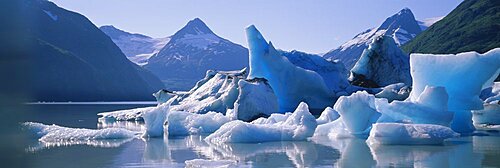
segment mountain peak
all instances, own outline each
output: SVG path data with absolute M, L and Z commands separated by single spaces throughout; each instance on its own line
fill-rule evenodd
M 194 18 L 194 19 L 189 21 L 184 27 L 173 35 L 181 38 L 186 35 L 195 35 L 210 34 L 214 34 L 210 29 L 202 20 L 198 18 Z
M 387 29 L 385 30 L 390 30 L 394 29 L 401 28 L 408 32 L 412 34 L 418 34 L 422 31 L 417 22 L 412 12 L 409 8 L 404 8 L 397 13 L 386 19 L 378 29 L 378 30 Z

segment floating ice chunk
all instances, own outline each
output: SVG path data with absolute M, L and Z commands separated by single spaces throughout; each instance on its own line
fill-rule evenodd
M 195 168 L 215 168 L 213 167 L 222 168 L 226 168 L 237 167 L 237 162 L 232 160 L 212 160 L 198 159 L 195 159 L 191 160 L 187 160 L 185 161 L 186 167 Z
M 341 96 L 335 104 L 334 109 L 339 112 L 341 120 L 349 132 L 354 135 L 367 135 L 369 132 L 372 124 L 377 121 L 381 114 L 375 110 L 375 96 L 371 95 L 364 91 L 359 91 L 349 96 Z
M 383 90 L 375 95 L 375 97 L 380 98 L 384 98 L 388 99 L 389 102 L 391 102 L 395 100 L 399 100 L 402 101 L 406 99 L 409 95 L 411 91 L 411 87 L 403 83 L 395 83 L 397 84 L 393 84 L 383 87 Z
M 121 110 L 109 112 L 105 112 L 99 113 L 97 115 L 102 117 L 99 117 L 99 121 L 103 122 L 118 121 L 143 121 L 143 119 L 142 114 L 145 112 L 150 111 L 156 108 L 156 106 L 152 106 L 154 107 L 148 107 L 131 109 Z
M 483 110 L 473 110 L 472 112 L 473 116 L 472 120 L 474 125 L 500 125 L 500 105 L 497 100 L 497 102 L 493 102 L 490 104 L 485 104 Z
M 391 145 L 402 145 L 425 144 L 441 144 L 446 139 L 456 137 L 460 135 L 456 133 L 448 127 L 443 126 L 439 125 L 423 124 L 414 124 L 392 123 L 377 123 L 374 124 L 369 137 L 367 141 L 370 145 L 376 144 Z
M 493 86 L 483 90 L 480 95 L 481 99 L 483 99 L 485 103 L 489 103 L 490 104 L 495 102 L 496 101 L 500 101 L 500 82 L 495 82 L 493 85 Z
M 198 82 L 195 87 L 185 94 L 172 98 L 172 105 L 171 109 L 174 111 L 186 111 L 194 113 L 206 113 L 210 111 L 222 112 L 223 114 L 228 109 L 234 109 L 234 104 L 238 97 L 239 92 L 238 89 L 238 82 L 246 77 L 246 69 L 244 69 L 240 71 L 207 71 L 206 77 Z
M 163 127 L 167 117 L 166 117 L 169 110 L 170 104 L 166 103 L 157 106 L 157 107 L 142 114 L 144 119 L 145 124 L 144 125 L 146 129 L 143 135 L 143 137 L 162 137 L 164 132 L 164 127 Z
M 314 136 L 315 137 L 328 137 L 332 139 L 351 138 L 355 137 L 349 132 L 349 131 L 346 127 L 343 121 L 340 118 L 336 120 L 335 121 L 320 125 L 318 125 L 315 131 Z
M 40 141 L 44 143 L 52 144 L 56 143 L 62 145 L 85 144 L 90 145 L 97 144 L 101 142 L 105 143 L 105 141 L 96 141 L 98 140 L 121 139 L 128 139 L 136 137 L 137 132 L 130 131 L 122 128 L 110 128 L 95 130 L 91 129 L 77 128 L 72 128 L 64 127 L 56 125 L 47 125 L 39 123 L 31 122 L 26 122 L 22 124 L 27 130 L 32 132 L 35 136 Z
M 168 114 L 166 133 L 167 131 L 169 136 L 178 136 L 200 134 L 206 134 L 213 133 L 223 125 L 231 120 L 230 118 L 225 116 L 221 113 L 213 112 L 209 112 L 205 114 L 198 114 L 186 112 L 177 111 L 173 111 Z
M 268 83 L 266 79 L 260 78 L 256 78 L 249 80 L 240 80 L 238 83 L 238 87 L 239 93 L 238 98 L 234 104 L 234 112 L 236 113 L 237 119 L 245 121 L 251 121 L 260 117 L 264 116 L 268 116 L 274 112 L 278 112 L 278 102 L 273 90 Z
M 156 99 L 159 105 L 160 104 L 167 102 L 170 99 L 176 95 L 174 92 L 164 89 L 162 89 L 152 95 L 156 98 Z
M 333 108 L 329 107 L 327 107 L 321 114 L 319 118 L 316 120 L 319 126 L 320 125 L 325 124 L 333 121 L 339 118 L 340 116 L 337 111 L 333 110 Z
M 411 85 L 411 78 L 409 68 L 409 56 L 403 52 L 394 41 L 392 37 L 388 36 L 379 36 L 374 38 L 368 48 L 364 50 L 360 58 L 354 66 L 351 72 L 350 80 L 356 85 L 356 83 L 361 84 L 358 86 L 363 86 L 363 81 L 365 86 L 369 86 L 367 81 L 370 80 L 371 85 L 384 86 L 395 83 L 404 83 L 407 85 Z
M 460 53 L 455 55 L 412 54 L 410 57 L 411 75 L 413 78 L 413 86 L 409 99 L 415 101 L 427 85 L 432 86 L 440 86 L 445 87 L 449 96 L 448 109 L 455 112 L 454 118 L 452 124 L 453 130 L 463 133 L 471 133 L 474 129 L 471 118 L 472 116 L 470 110 L 479 110 L 483 108 L 483 102 L 479 99 L 479 95 L 482 89 L 489 87 L 500 72 L 500 47 L 489 51 L 484 54 L 480 54 L 473 52 Z
M 286 121 L 286 119 L 290 117 L 292 113 L 289 112 L 284 114 L 276 113 L 271 114 L 268 118 L 264 118 L 262 117 L 255 120 L 250 123 L 255 124 L 273 124 Z
M 300 141 L 312 136 L 317 126 L 315 117 L 308 111 L 308 107 L 306 103 L 300 103 L 296 110 L 283 122 L 280 122 L 272 124 L 257 124 L 247 123 L 237 120 L 225 124 L 215 132 L 207 137 L 205 140 L 212 143 L 236 142 L 247 143 L 278 141 L 289 141 L 296 140 Z
M 422 93 L 415 102 L 407 101 L 393 101 L 392 103 L 388 103 L 386 99 L 376 99 L 376 110 L 383 114 L 377 122 L 397 122 L 404 123 L 427 124 L 436 124 L 446 126 L 450 126 L 451 121 L 453 118 L 454 113 L 447 110 L 448 95 L 443 87 L 426 87 Z
M 478 98 L 478 96 L 482 89 L 489 87 L 500 72 L 500 48 L 496 48 L 491 50 L 484 54 L 479 54 L 475 52 L 470 52 L 460 53 L 456 55 L 443 55 L 421 54 L 413 54 L 410 58 L 412 77 L 414 78 L 413 89 L 410 98 L 414 101 L 423 90 L 426 85 L 437 86 L 441 86 L 445 87 L 450 97 L 449 110 L 462 110 L 481 109 L 481 104 Z M 454 73 L 449 73 L 451 71 Z
M 268 80 L 278 99 L 279 107 L 280 112 L 292 111 L 301 101 L 308 103 L 312 109 L 323 109 L 331 104 L 335 99 L 335 95 L 332 90 L 328 89 L 323 79 L 318 73 L 298 67 L 293 64 L 285 57 L 279 54 L 279 52 L 275 49 L 271 43 L 267 43 L 259 31 L 253 25 L 246 28 L 249 50 L 250 70 L 248 78 L 264 78 Z

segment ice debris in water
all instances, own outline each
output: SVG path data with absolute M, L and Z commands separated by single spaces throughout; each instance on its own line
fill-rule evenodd
M 250 143 L 277 141 L 307 140 L 306 139 L 312 136 L 317 126 L 315 117 L 309 112 L 307 104 L 302 102 L 292 114 L 283 122 L 279 122 L 272 124 L 258 124 L 248 123 L 237 120 L 224 124 L 222 127 L 212 134 L 205 138 L 206 142 L 217 143 L 231 142 Z
M 415 124 L 393 123 L 378 123 L 374 124 L 369 137 L 367 141 L 370 145 L 376 144 L 391 145 L 398 145 L 421 144 L 441 144 L 446 139 L 455 137 L 460 136 L 448 127 L 439 125 L 425 124 Z
M 167 125 L 165 130 L 169 136 L 178 136 L 208 134 L 215 132 L 218 129 L 224 124 L 232 120 L 231 118 L 225 116 L 221 113 L 213 112 L 209 112 L 205 114 L 200 114 L 178 111 L 173 111 L 168 114 Z
M 115 139 L 122 139 L 133 138 L 136 136 L 137 132 L 130 131 L 126 129 L 120 128 L 115 128 L 97 129 L 74 128 L 64 127 L 56 125 L 46 125 L 41 123 L 31 122 L 26 122 L 22 124 L 29 132 L 30 130 L 37 139 L 38 137 L 40 142 L 64 142 L 79 141 L 92 140 Z

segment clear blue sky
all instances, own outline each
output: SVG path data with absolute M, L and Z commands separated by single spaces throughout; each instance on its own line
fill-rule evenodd
M 357 34 L 369 28 L 377 26 L 387 18 L 405 7 L 410 8 L 417 19 L 445 16 L 463 0 L 313 0 L 198 0 L 50 0 L 62 7 L 83 14 L 98 26 L 107 25 L 113 25 L 126 31 L 148 35 L 154 37 L 165 37 L 173 34 L 190 20 L 196 17 L 202 19 L 217 35 L 247 47 L 244 30 L 248 25 L 253 24 L 262 32 L 266 39 L 272 41 L 277 48 L 288 50 L 294 49 L 314 53 L 324 53 L 337 47 Z

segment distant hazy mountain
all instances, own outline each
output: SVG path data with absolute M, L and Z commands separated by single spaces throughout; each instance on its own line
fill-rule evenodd
M 57 6 L 53 3 L 45 0 L 6 0 L 0 2 L 0 12 L 2 24 L 0 31 L 2 37 L 0 45 L 4 47 L 0 50 L 1 62 L 14 62 L 7 70 L 2 66 L 2 76 L 7 74 L 11 77 L 2 78 L 2 83 L 15 81 L 1 88 L 2 93 L 23 90 L 21 93 L 27 94 L 33 101 L 107 101 L 130 100 L 148 100 L 155 99 L 150 95 L 155 91 L 164 87 L 162 83 L 148 71 L 130 62 L 110 38 L 101 31 L 84 16 L 64 9 Z
M 160 51 L 152 56 L 144 67 L 155 74 L 165 83 L 167 88 L 177 90 L 187 90 L 195 85 L 197 81 L 205 76 L 206 71 L 210 69 L 217 70 L 238 70 L 248 66 L 248 50 L 244 47 L 222 38 L 212 32 L 202 20 L 197 18 L 190 21 L 180 30 L 171 36 L 170 40 Z
M 410 42 L 402 47 L 403 51 L 414 53 L 448 53 L 452 54 L 469 51 L 475 51 L 483 53 L 497 47 L 500 47 L 500 1 L 496 0 L 466 0 L 440 21 L 434 24 L 425 31 Z
M 108 25 L 98 28 L 111 38 L 114 43 L 118 46 L 127 57 L 131 61 L 139 65 L 143 65 L 147 64 L 147 60 L 154 54 L 156 53 L 168 43 L 171 37 L 159 38 L 154 38 L 140 34 L 134 34 L 118 29 L 111 25 Z
M 421 25 L 424 25 L 431 22 L 420 22 L 419 26 L 419 23 L 415 18 L 413 14 L 409 8 L 405 8 L 400 11 L 394 15 L 386 19 L 379 27 L 375 28 L 369 29 L 355 36 L 354 38 L 343 44 L 339 47 L 323 55 L 324 58 L 329 59 L 338 59 L 345 64 L 346 68 L 349 70 L 353 67 L 361 55 L 364 49 L 366 49 L 371 42 L 378 36 L 383 35 L 390 36 L 394 39 L 395 43 L 399 46 L 406 43 L 412 39 L 422 31 Z

